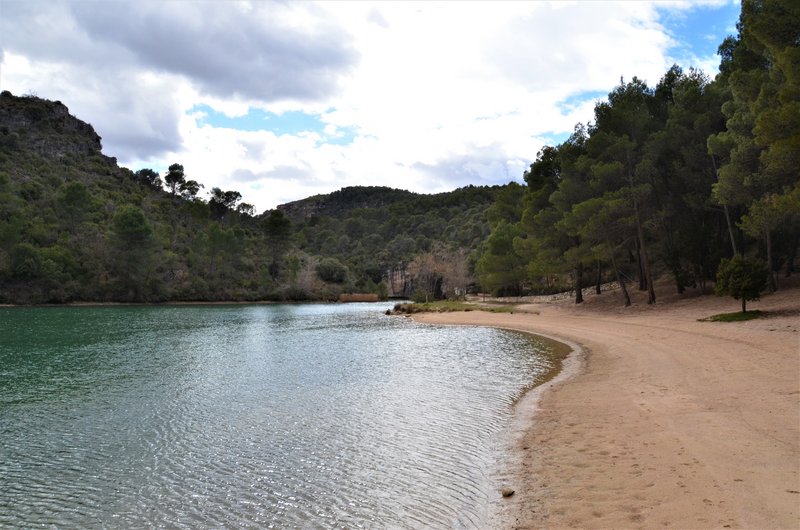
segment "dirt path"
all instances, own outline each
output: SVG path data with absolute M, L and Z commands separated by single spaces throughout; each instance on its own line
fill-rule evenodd
M 519 403 L 518 416 L 526 422 L 504 479 L 517 493 L 500 503 L 499 528 L 579 528 L 800 528 L 800 290 L 792 288 L 749 305 L 769 312 L 770 317 L 742 323 L 697 322 L 698 318 L 737 310 L 736 301 L 710 296 L 678 299 L 653 307 L 639 305 L 622 311 L 607 292 L 577 309 L 567 302 L 524 305 L 525 313 L 503 314 L 480 312 L 417 315 L 415 319 L 428 323 L 483 325 L 537 332 L 577 342 L 584 350 L 572 359 L 575 374 L 565 382 L 559 382 Z M 538 407 L 533 421 L 530 412 Z

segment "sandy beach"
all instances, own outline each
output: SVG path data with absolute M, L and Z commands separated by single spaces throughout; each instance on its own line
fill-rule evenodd
M 497 528 L 800 528 L 800 288 L 792 287 L 750 303 L 747 308 L 765 311 L 765 318 L 739 323 L 702 322 L 697 319 L 738 310 L 741 305 L 733 299 L 692 293 L 673 296 L 665 285 L 655 306 L 647 306 L 636 292 L 633 307 L 623 309 L 618 293 L 590 294 L 580 307 L 566 300 L 522 305 L 513 314 L 491 313 L 481 311 L 414 315 L 415 320 L 428 323 L 491 326 L 542 334 L 568 342 L 575 347 L 559 377 L 529 393 L 517 406 L 514 449 L 503 467 L 501 486 L 515 489 L 514 496 L 498 500 Z

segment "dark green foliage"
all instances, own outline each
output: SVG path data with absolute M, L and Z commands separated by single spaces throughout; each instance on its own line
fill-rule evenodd
M 153 231 L 143 212 L 137 207 L 130 205 L 125 205 L 114 217 L 112 223 L 113 230 L 117 238 L 118 244 L 122 247 L 128 248 L 146 245 Z
M 151 169 L 147 168 L 143 168 L 135 172 L 134 177 L 142 183 L 155 189 L 160 189 L 162 185 L 162 181 L 158 173 Z
M 204 187 L 203 185 L 194 180 L 187 180 L 189 181 L 184 181 L 179 184 L 178 188 L 181 197 L 187 200 L 195 200 L 200 189 Z
M 403 270 L 419 255 L 439 246 L 466 250 L 465 256 L 479 247 L 489 233 L 486 210 L 503 187 L 481 187 L 469 186 L 448 193 L 425 195 L 379 187 L 351 188 L 281 206 L 282 218 L 275 211 L 266 215 L 265 228 L 269 234 L 288 219 L 293 219 L 296 230 L 294 239 L 302 251 L 316 255 L 334 257 L 347 266 L 359 290 L 370 292 L 367 281 L 377 284 L 392 270 Z
M 184 167 L 180 164 L 175 163 L 169 166 L 168 171 L 164 178 L 164 182 L 174 196 L 185 181 Z
M 11 252 L 11 269 L 14 277 L 25 280 L 33 279 L 38 277 L 41 269 L 41 258 L 38 249 L 28 243 L 22 243 L 14 246 Z
M 737 255 L 730 259 L 723 259 L 720 263 L 716 278 L 715 291 L 717 295 L 722 296 L 728 295 L 742 302 L 742 312 L 746 312 L 746 302 L 750 300 L 758 300 L 761 293 L 766 286 L 768 271 L 766 264 L 760 260 Z
M 209 208 L 214 219 L 221 219 L 230 211 L 234 209 L 236 205 L 241 199 L 241 194 L 236 191 L 223 191 L 219 188 L 215 187 L 211 189 L 211 197 L 209 201 Z
M 92 198 L 86 186 L 81 181 L 74 181 L 65 185 L 60 191 L 57 199 L 60 210 L 67 220 L 73 224 L 80 222 L 92 208 Z
M 334 258 L 323 258 L 316 267 L 316 272 L 320 279 L 326 282 L 333 283 L 343 283 L 347 277 L 347 267 Z
M 635 77 L 629 82 L 623 81 L 595 106 L 595 121 L 588 129 L 579 124 L 573 137 L 557 147 L 544 147 L 524 176 L 527 184 L 521 208 L 517 195 L 502 193 L 488 213 L 494 231 L 481 250 L 478 271 L 483 287 L 495 291 L 545 292 L 571 284 L 579 303 L 586 267 L 609 269 L 622 288 L 624 304 L 631 304 L 626 284 L 634 279 L 655 303 L 654 278 L 669 273 L 679 294 L 691 286 L 705 290 L 706 281 L 713 280 L 720 259 L 755 248 L 769 265 L 770 289 L 776 289 L 779 270 L 792 273 L 800 242 L 800 78 L 800 4 L 783 0 L 744 0 L 736 37 L 728 37 L 719 48 L 722 59 L 720 73 L 713 82 L 699 71 L 671 67 L 653 89 Z M 526 270 L 523 279 L 511 273 L 520 259 Z

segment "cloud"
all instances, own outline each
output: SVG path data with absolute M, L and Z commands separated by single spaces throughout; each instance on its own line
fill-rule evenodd
M 412 168 L 421 173 L 432 187 L 432 192 L 445 191 L 471 184 L 476 185 L 490 185 L 508 182 L 512 180 L 520 180 L 524 166 L 524 162 L 517 160 L 508 160 L 498 157 L 498 153 L 488 149 L 483 152 L 467 154 L 444 159 L 432 164 L 420 163 L 413 164 Z
M 179 150 L 183 140 L 178 128 L 188 100 L 208 95 L 212 98 L 267 103 L 290 99 L 303 102 L 329 99 L 338 89 L 338 80 L 357 63 L 358 57 L 345 30 L 328 22 L 323 13 L 313 4 L 198 2 L 104 2 L 87 0 L 79 2 L 4 1 L 0 29 L 3 39 L 3 64 L 8 72 L 8 56 L 16 57 L 18 66 L 9 88 L 18 93 L 33 91 L 44 97 L 63 100 L 82 119 L 92 123 L 104 139 L 104 151 L 122 161 L 150 161 Z
M 313 176 L 310 168 L 284 165 L 281 165 L 265 171 L 255 172 L 249 169 L 236 169 L 232 174 L 232 180 L 236 182 L 253 182 L 272 179 L 281 181 L 288 180 L 292 180 L 296 181 L 301 180 L 311 180 Z
M 375 24 L 380 27 L 385 29 L 389 28 L 389 24 L 386 20 L 377 9 L 371 9 L 367 17 L 368 21 Z
M 670 42 L 657 20 L 657 14 L 653 4 L 641 2 L 614 3 L 602 2 L 550 3 L 533 3 L 533 9 L 510 20 L 494 32 L 485 51 L 485 63 L 493 66 L 494 73 L 534 91 L 563 90 L 571 91 L 578 87 L 584 91 L 608 89 L 623 75 L 630 77 L 634 75 L 651 80 L 665 71 L 664 51 Z
M 357 62 L 358 55 L 352 47 L 347 33 L 342 28 L 329 24 L 312 5 L 271 2 L 256 2 L 243 9 L 227 2 L 207 2 L 187 4 L 180 2 L 138 2 L 121 4 L 86 0 L 72 4 L 75 21 L 97 44 L 115 46 L 127 51 L 144 67 L 184 76 L 192 82 L 201 93 L 266 102 L 284 99 L 306 101 L 328 97 L 337 90 L 337 79 Z M 293 18 L 303 19 L 304 25 L 292 26 Z
M 620 80 L 639 76 L 653 86 L 675 60 L 711 68 L 716 58 L 695 42 L 705 39 L 708 14 L 739 9 L 730 5 L 702 7 L 693 2 L 503 2 L 482 3 L 240 2 L 83 1 L 2 0 L 3 15 L 0 19 L 2 88 L 63 101 L 77 117 L 91 123 L 103 138 L 104 151 L 132 169 L 151 167 L 162 172 L 171 162 L 183 163 L 188 176 L 207 186 L 238 190 L 260 210 L 285 202 L 354 185 L 384 185 L 422 192 L 437 192 L 469 184 L 496 184 L 519 180 L 542 146 L 572 133 L 575 123 L 591 121 L 594 107 Z M 704 28 L 701 39 L 691 39 L 692 28 Z

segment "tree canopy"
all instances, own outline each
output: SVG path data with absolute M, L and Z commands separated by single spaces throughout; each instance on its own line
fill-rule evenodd
M 631 301 L 625 284 L 634 282 L 655 303 L 654 279 L 657 274 L 670 273 L 678 292 L 714 280 L 720 262 L 737 254 L 760 255 L 769 266 L 769 289 L 777 288 L 777 271 L 793 272 L 800 237 L 798 184 L 800 160 L 800 7 L 796 2 L 744 0 L 737 33 L 720 44 L 720 74 L 712 81 L 699 71 L 672 66 L 653 88 L 637 77 L 622 82 L 595 106 L 594 121 L 586 127 L 579 124 L 573 136 L 560 145 L 544 147 L 523 177 L 527 185 L 521 200 L 517 195 L 501 194 L 490 210 L 493 230 L 478 262 L 479 281 L 494 292 L 540 292 L 563 289 L 566 283 L 576 290 L 576 302 L 581 302 L 585 270 L 594 265 L 598 282 L 604 276 L 619 282 L 625 305 Z M 525 268 L 524 278 L 507 271 Z

